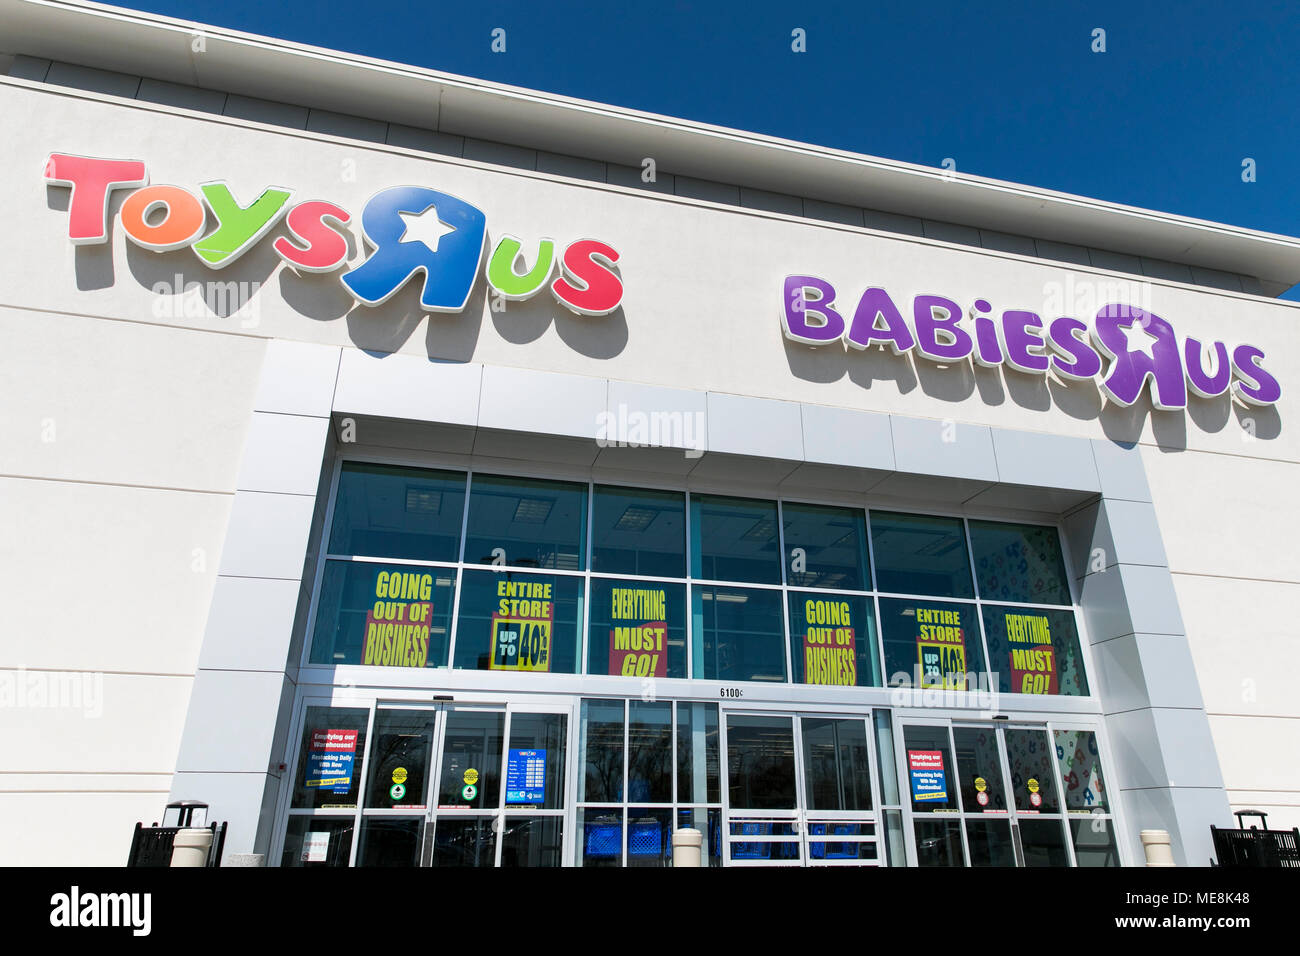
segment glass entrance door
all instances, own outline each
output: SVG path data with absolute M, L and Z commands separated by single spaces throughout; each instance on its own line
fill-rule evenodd
M 1095 758 L 1095 737 L 1090 732 L 1060 731 L 1051 736 L 1046 725 L 1015 725 L 916 720 L 904 722 L 902 763 L 910 798 L 916 862 L 922 866 L 1072 866 L 1076 860 L 1070 834 L 1084 832 L 1082 825 L 1074 822 L 1067 828 L 1066 808 L 1079 800 L 1062 798 L 1062 778 L 1057 772 L 1067 741 L 1073 746 L 1083 732 Z M 1089 830 L 1109 831 L 1109 815 L 1089 820 Z M 1100 786 L 1100 767 L 1094 759 L 1088 770 L 1095 773 L 1094 789 Z M 1114 845 L 1103 838 L 1101 856 Z M 1083 793 L 1092 802 L 1092 790 Z
M 726 714 L 725 761 L 727 776 L 724 836 L 727 865 L 875 865 L 879 860 L 871 767 L 874 755 L 865 717 L 730 712 Z
M 416 866 L 488 867 L 499 866 L 558 866 L 563 863 L 566 763 L 571 708 L 564 704 L 377 704 L 368 712 L 363 708 L 306 707 L 297 783 L 290 807 L 282 861 L 289 865 Z

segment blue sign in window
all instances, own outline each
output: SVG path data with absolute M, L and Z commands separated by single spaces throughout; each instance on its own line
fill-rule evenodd
M 506 772 L 506 804 L 540 804 L 544 802 L 545 778 L 547 749 L 509 749 L 508 754 Z

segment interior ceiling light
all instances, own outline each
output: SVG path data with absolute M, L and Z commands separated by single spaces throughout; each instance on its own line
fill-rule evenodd
M 440 491 L 429 490 L 415 486 L 406 486 L 406 512 L 416 514 L 436 514 L 440 512 L 442 495 Z
M 653 522 L 658 512 L 652 509 L 634 505 L 629 505 L 614 525 L 614 530 L 630 532 L 642 532 Z
M 513 520 L 520 523 L 535 524 L 544 524 L 548 518 L 554 503 L 552 499 L 520 497 L 516 507 Z
M 775 522 L 769 518 L 761 518 L 754 525 L 741 536 L 740 540 L 753 541 L 767 541 L 771 539 L 775 532 Z

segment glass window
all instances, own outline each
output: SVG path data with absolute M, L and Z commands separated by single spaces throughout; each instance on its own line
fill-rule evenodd
M 957 812 L 958 806 L 947 727 L 935 726 L 905 725 L 904 730 L 905 756 L 908 775 L 912 812 L 927 814 Z M 961 865 L 960 844 L 957 865 Z M 918 846 L 921 838 L 918 830 Z
M 412 818 L 385 815 L 364 817 L 361 824 L 356 865 L 360 867 L 414 867 L 419 865 L 424 825 L 424 819 L 419 817 Z
M 672 802 L 672 704 L 668 702 L 652 702 L 632 700 L 629 705 L 630 709 L 628 739 L 628 799 L 635 802 L 664 803 Z
M 627 866 L 632 867 L 672 867 L 672 819 L 673 811 L 669 808 L 654 808 L 630 807 L 628 811 L 628 847 Z
M 1101 816 L 1090 819 L 1070 819 L 1070 830 L 1075 852 L 1076 864 L 1080 867 L 1116 867 L 1120 866 L 1115 840 L 1114 830 L 1109 819 Z
M 400 667 L 446 667 L 455 584 L 457 571 L 447 568 L 348 561 L 329 561 L 324 569 L 315 622 L 310 661 L 315 664 L 359 664 Z
M 1012 867 L 1016 865 L 1010 830 L 1010 822 L 1006 820 L 968 820 L 965 825 L 970 855 L 970 866 Z
M 988 600 L 1067 605 L 1072 603 L 1057 529 L 1053 527 L 971 520 L 970 525 L 971 544 L 981 598 Z
M 436 712 L 406 709 L 379 709 L 376 713 L 368 767 L 366 807 L 385 809 L 404 807 L 423 809 L 426 805 Z M 363 830 L 361 848 L 365 847 L 365 834 Z
M 505 714 L 498 710 L 464 710 L 457 708 L 446 711 L 442 761 L 437 800 L 438 807 L 462 809 L 495 810 L 499 805 L 502 750 Z
M 1074 612 L 992 605 L 982 605 L 982 613 L 985 633 L 993 669 L 998 673 L 1000 692 L 1045 695 L 1085 696 L 1090 692 L 1084 670 Z
M 558 867 L 562 864 L 563 842 L 563 818 L 558 816 L 528 817 L 508 816 L 503 829 L 501 867 Z
M 548 575 L 498 571 L 466 571 L 461 593 L 454 662 L 456 668 L 521 672 L 575 673 L 577 668 L 583 585 L 582 577 Z
M 922 867 L 944 866 L 953 867 L 964 866 L 961 831 L 961 823 L 954 821 L 929 819 L 915 821 L 916 848 L 918 865 Z
M 582 700 L 581 715 L 581 744 L 583 771 L 579 779 L 579 802 L 606 803 L 623 801 L 624 761 L 624 702 L 620 700 L 593 700 Z
M 471 564 L 491 564 L 503 555 L 506 565 L 564 570 L 584 569 L 587 487 L 579 483 L 477 475 L 472 479 L 464 561 Z
M 507 791 L 506 808 L 560 809 L 564 807 L 563 799 L 567 716 L 563 714 L 517 713 L 511 715 L 510 747 L 507 759 Z
M 340 473 L 329 542 L 329 553 L 454 562 L 459 559 L 466 477 L 464 473 L 345 461 Z
M 793 719 L 789 716 L 732 714 L 727 717 L 727 747 L 729 800 L 732 809 L 760 810 L 796 808 L 796 787 Z
M 1069 862 L 1061 821 L 1057 819 L 1031 820 L 1021 819 L 1018 824 L 1024 856 L 1024 866 L 1029 867 L 1069 867 Z
M 360 755 L 364 755 L 369 712 L 367 708 L 339 708 L 311 706 L 306 711 L 292 806 L 296 808 L 355 808 L 357 804 L 361 770 Z
M 871 511 L 871 530 L 875 561 L 877 587 L 880 591 L 965 598 L 974 597 L 963 523 L 958 518 Z
M 720 867 L 722 863 L 721 856 L 722 846 L 721 811 L 717 809 L 707 809 L 703 807 L 686 808 L 678 808 L 676 825 L 677 829 L 691 828 L 699 831 L 704 839 L 701 847 L 702 865 L 706 867 Z
M 579 865 L 586 867 L 621 867 L 623 848 L 623 820 L 624 810 L 620 808 L 585 808 L 577 811 L 578 857 Z
M 787 580 L 792 586 L 868 590 L 870 579 L 864 516 L 860 509 L 847 509 L 804 504 L 784 503 L 782 509 L 787 566 Z
M 677 706 L 677 751 L 678 801 L 684 803 L 720 803 L 718 708 L 716 704 L 679 702 Z
M 975 605 L 881 598 L 880 602 L 881 634 L 884 651 L 886 675 L 891 686 L 914 686 L 955 690 L 975 690 L 977 676 L 985 670 Z
M 797 683 L 843 686 L 880 686 L 874 607 L 869 598 L 816 592 L 792 592 L 788 593 L 793 680 Z
M 285 867 L 345 867 L 349 865 L 355 822 L 354 816 L 339 817 L 311 815 L 291 815 L 288 820 L 281 865 Z
M 1022 813 L 1060 813 L 1060 807 L 1056 793 L 1047 734 L 1044 730 L 1007 729 L 1005 736 L 1016 808 Z
M 1104 811 L 1108 809 L 1108 797 L 1105 786 L 1095 733 L 1087 730 L 1053 730 L 1057 758 L 1064 783 L 1066 808 L 1069 813 L 1089 813 L 1099 810 Z
M 873 714 L 877 753 L 879 779 L 881 783 L 881 794 L 883 803 L 887 806 L 900 804 L 895 757 L 893 729 L 890 710 L 876 709 Z
M 592 571 L 666 577 L 685 577 L 685 499 L 683 493 L 620 488 L 597 485 L 595 489 L 593 509 Z
M 781 592 L 777 590 L 762 590 L 712 586 L 692 586 L 692 602 L 695 664 L 694 677 L 712 680 L 783 682 L 786 678 L 784 635 Z
M 692 573 L 694 577 L 715 580 L 781 584 L 777 507 L 774 501 L 740 498 L 694 495 L 691 499 L 692 543 Z
M 869 811 L 873 807 L 870 784 L 871 772 L 865 721 L 861 718 L 845 719 L 813 717 L 802 717 L 801 721 L 807 809 L 819 811 Z
M 686 678 L 687 670 L 685 585 L 645 581 L 593 578 L 591 584 L 591 606 L 588 642 L 588 672 L 592 674 L 644 677 Z
M 496 834 L 494 828 L 495 818 L 486 816 L 455 817 L 443 816 L 438 819 L 435 828 L 432 865 L 444 867 L 491 867 L 495 866 Z
M 1001 757 L 996 732 L 993 727 L 953 727 L 953 733 L 956 751 L 956 760 L 961 789 L 962 803 L 967 813 L 1006 813 L 1008 808 L 1004 786 Z M 971 845 L 972 859 L 976 851 L 973 840 Z

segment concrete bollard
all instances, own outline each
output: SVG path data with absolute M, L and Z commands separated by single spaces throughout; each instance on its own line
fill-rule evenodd
M 673 867 L 694 867 L 698 868 L 702 866 L 702 849 L 703 835 L 698 829 L 690 828 L 682 828 L 673 832 Z
M 265 867 L 265 855 L 258 853 L 231 853 L 226 855 L 221 864 L 224 867 Z
M 171 867 L 206 867 L 213 840 L 213 831 L 205 828 L 186 828 L 178 831 L 174 840 Z
M 1167 830 L 1153 829 L 1141 830 L 1140 836 L 1146 859 L 1146 867 L 1176 867 L 1172 852 L 1170 836 Z

